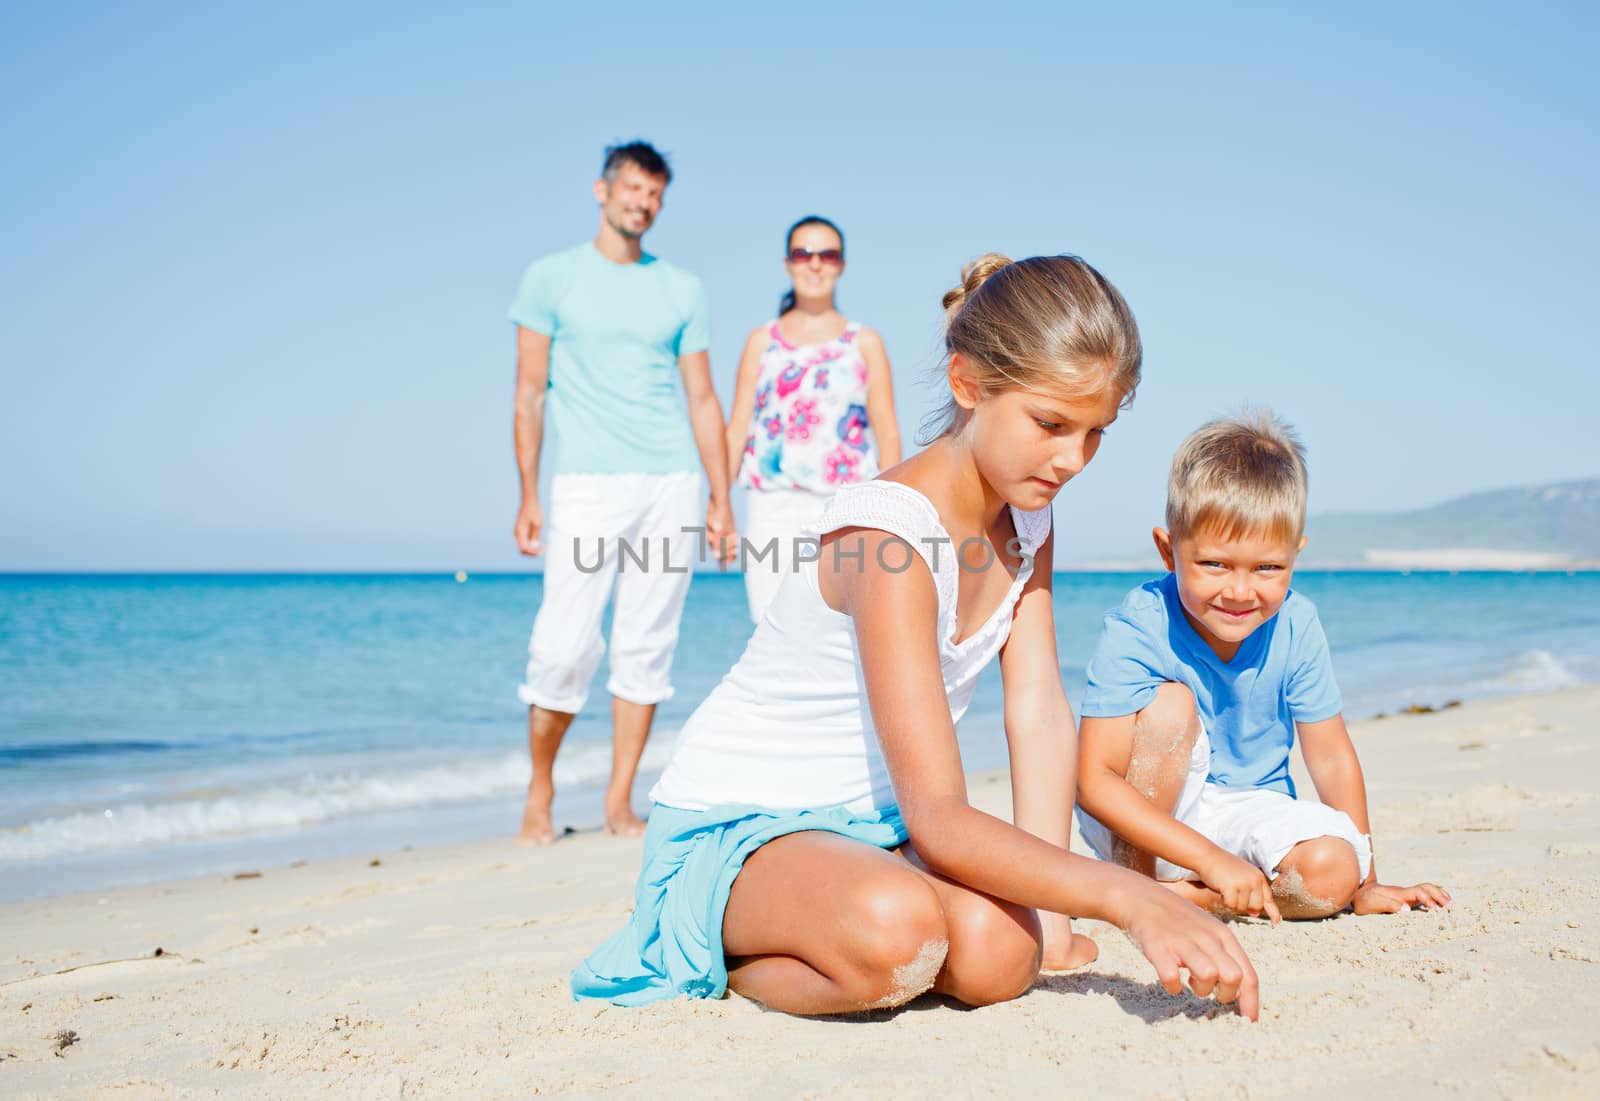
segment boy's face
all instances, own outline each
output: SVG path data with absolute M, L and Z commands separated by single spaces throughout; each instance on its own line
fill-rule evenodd
M 1157 528 L 1152 534 L 1167 568 L 1175 574 L 1179 597 L 1190 624 L 1224 661 L 1232 660 L 1244 640 L 1279 611 L 1288 594 L 1295 560 L 1307 539 L 1282 539 L 1261 532 L 1227 538 L 1214 531 L 1203 530 L 1173 539 L 1165 529 Z

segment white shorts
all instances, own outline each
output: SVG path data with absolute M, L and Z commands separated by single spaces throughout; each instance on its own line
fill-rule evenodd
M 1274 878 L 1279 864 L 1297 843 L 1328 835 L 1348 841 L 1357 855 L 1363 882 L 1371 866 L 1371 845 L 1347 814 L 1318 802 L 1296 799 L 1284 793 L 1266 788 L 1232 788 L 1207 781 L 1210 765 L 1210 741 L 1202 729 L 1191 754 L 1189 769 L 1173 817 L 1226 851 L 1256 866 L 1270 879 Z M 1107 828 L 1080 808 L 1077 816 L 1084 841 L 1095 855 L 1105 861 L 1111 857 L 1113 837 Z M 1196 878 L 1193 872 L 1158 858 L 1156 862 L 1156 878 L 1165 881 Z
M 746 496 L 747 514 L 741 554 L 750 615 L 753 622 L 760 622 L 784 578 L 797 570 L 796 539 L 803 529 L 821 516 L 831 498 L 821 494 L 789 489 L 751 489 Z
M 544 538 L 543 596 L 532 631 L 525 682 L 517 689 L 523 704 L 574 714 L 584 707 L 592 678 L 607 648 L 601 636 L 603 613 L 615 587 L 611 641 L 611 671 L 607 686 L 610 695 L 638 704 L 655 704 L 673 696 L 670 669 L 692 571 L 700 553 L 702 535 L 690 529 L 703 528 L 703 480 L 698 473 L 558 475 L 552 479 Z

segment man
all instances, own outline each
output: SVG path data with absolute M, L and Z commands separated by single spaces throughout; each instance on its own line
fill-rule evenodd
M 522 492 L 514 533 L 521 553 L 546 557 L 543 598 L 532 632 L 526 678 L 518 694 L 529 707 L 529 742 L 533 768 L 519 841 L 537 846 L 552 842 L 553 764 L 563 736 L 582 706 L 604 650 L 601 619 L 615 584 L 609 691 L 612 697 L 613 765 L 604 805 L 607 829 L 631 837 L 645 828 L 630 805 L 633 781 L 658 703 L 671 696 L 670 667 L 696 550 L 702 467 L 711 486 L 705 537 L 725 561 L 734 537 L 722 408 L 712 386 L 708 355 L 710 332 L 704 293 L 697 278 L 642 251 L 641 241 L 660 211 L 671 173 L 667 162 L 650 144 L 639 141 L 608 148 L 594 194 L 601 210 L 594 240 L 536 261 L 527 269 L 508 315 L 518 328 L 514 436 Z M 554 430 L 548 522 L 538 493 L 540 453 L 547 416 Z M 687 408 L 677 395 L 680 377 Z

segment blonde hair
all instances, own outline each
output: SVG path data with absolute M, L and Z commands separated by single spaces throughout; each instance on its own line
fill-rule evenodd
M 1292 428 L 1265 408 L 1245 409 L 1235 416 L 1212 420 L 1191 434 L 1179 447 L 1170 468 L 1165 524 L 1173 539 L 1208 529 L 1226 540 L 1259 533 L 1274 539 L 1299 540 L 1304 530 L 1308 486 L 1304 447 Z
M 981 392 L 987 395 L 1013 388 L 1046 390 L 1076 397 L 1115 391 L 1122 407 L 1131 402 L 1140 379 L 1143 349 L 1133 313 L 1115 287 L 1081 258 L 1068 255 L 1036 257 L 1015 261 L 991 252 L 964 267 L 962 283 L 944 295 L 946 353 L 960 353 L 976 370 Z M 924 442 L 962 430 L 971 414 L 951 398 L 924 422 Z

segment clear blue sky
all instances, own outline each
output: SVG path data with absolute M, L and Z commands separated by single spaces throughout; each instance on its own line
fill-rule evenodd
M 1095 463 L 1058 501 L 1063 559 L 1139 549 L 1159 515 L 1170 450 L 1200 420 L 1248 400 L 1270 403 L 1300 427 L 1312 452 L 1313 510 L 1414 507 L 1471 490 L 1597 475 L 1600 214 L 1596 8 L 1585 4 L 1304 6 L 1090 5 L 771 5 L 737 14 L 683 5 L 461 5 L 47 5 L 0 8 L 0 569 L 520 568 L 509 533 L 517 496 L 510 437 L 513 334 L 503 312 L 526 262 L 594 234 L 593 178 L 605 143 L 643 135 L 671 153 L 678 177 L 647 247 L 702 276 L 714 311 L 713 372 L 726 402 L 742 335 L 769 315 L 782 288 L 781 230 L 800 213 L 823 212 L 845 227 L 851 257 L 840 304 L 886 336 L 908 429 L 933 405 L 940 295 L 975 254 L 1077 251 L 1103 270 L 1133 303 L 1146 339 L 1145 385 Z

